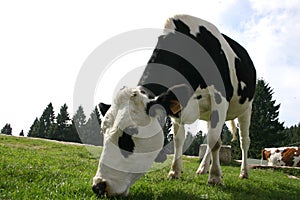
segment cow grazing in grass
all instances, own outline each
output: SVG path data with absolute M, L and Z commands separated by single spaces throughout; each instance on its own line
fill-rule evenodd
M 252 62 L 246 50 L 236 42 L 227 36 L 220 33 L 216 27 L 209 22 L 187 15 L 177 15 L 167 20 L 163 34 L 158 39 L 157 45 L 136 88 L 123 88 L 116 96 L 111 106 L 106 113 L 102 122 L 102 127 L 104 135 L 104 148 L 101 156 L 97 173 L 93 180 L 93 191 L 100 195 L 105 193 L 109 196 L 128 195 L 131 185 L 147 171 L 154 161 L 158 161 L 165 157 L 160 153 L 163 147 L 163 135 L 161 126 L 156 117 L 171 116 L 174 127 L 174 157 L 169 174 L 169 178 L 180 178 L 182 170 L 182 152 L 185 136 L 184 124 L 192 124 L 196 119 L 206 120 L 208 124 L 207 142 L 208 146 L 206 153 L 197 171 L 198 175 L 209 172 L 208 184 L 222 184 L 222 176 L 219 161 L 219 151 L 221 144 L 220 134 L 225 121 L 237 118 L 240 125 L 240 139 L 242 154 L 242 160 L 240 178 L 248 178 L 247 154 L 250 143 L 249 130 L 252 102 L 254 95 L 256 80 L 256 72 Z M 209 165 L 210 154 L 212 159 L 210 170 Z
M 262 157 L 261 161 L 265 160 L 264 159 L 268 161 L 268 166 L 283 166 L 300 167 L 300 147 L 280 147 L 276 148 L 264 148 L 262 151 Z

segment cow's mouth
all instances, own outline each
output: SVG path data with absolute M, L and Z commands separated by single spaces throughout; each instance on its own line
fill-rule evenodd
M 106 191 L 107 186 L 106 182 L 100 182 L 92 186 L 92 189 L 95 194 L 99 197 L 101 197 L 105 195 L 106 193 L 107 195 L 107 189 Z
M 128 196 L 130 187 L 126 187 L 125 191 L 124 192 L 116 193 L 111 192 L 109 187 L 107 183 L 104 181 L 102 181 L 92 186 L 92 189 L 95 194 L 100 198 L 105 196 L 109 197 L 122 196 Z

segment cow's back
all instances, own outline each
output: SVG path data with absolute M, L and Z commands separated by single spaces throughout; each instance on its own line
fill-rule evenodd
M 247 52 L 243 47 L 233 40 L 225 35 L 221 34 L 217 28 L 209 22 L 187 15 L 177 15 L 168 19 L 165 25 L 164 35 L 160 36 L 156 47 L 138 84 L 142 85 L 156 96 L 159 95 L 175 85 L 184 84 L 189 85 L 194 92 L 199 88 L 204 89 L 212 85 L 229 103 L 228 119 L 232 119 L 238 116 L 248 107 L 253 98 L 256 82 L 256 73 L 252 62 Z M 187 36 L 185 39 L 182 35 Z

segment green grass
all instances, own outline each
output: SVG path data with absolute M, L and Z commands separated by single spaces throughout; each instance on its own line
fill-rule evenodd
M 98 161 L 90 152 L 91 150 L 96 152 L 98 158 L 102 149 L 95 147 L 89 147 L 89 151 L 83 146 L 62 144 L 54 142 L 25 138 L 11 137 L 0 135 L 0 199 L 98 199 L 91 190 L 92 178 L 95 174 L 97 169 Z M 228 166 L 222 166 L 224 186 L 206 186 L 208 175 L 197 176 L 195 172 L 199 164 L 198 158 L 183 158 L 183 173 L 181 178 L 177 180 L 168 180 L 167 175 L 171 158 L 168 159 L 168 164 L 156 165 L 146 174 L 132 186 L 129 197 L 120 199 L 201 199 L 271 199 L 300 199 L 300 180 L 290 179 L 286 174 L 291 174 L 300 177 L 299 170 L 273 170 L 259 169 L 251 170 L 250 180 L 242 180 L 238 178 L 240 168 L 236 165 Z

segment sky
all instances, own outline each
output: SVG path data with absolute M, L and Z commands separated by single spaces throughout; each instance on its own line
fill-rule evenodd
M 217 26 L 219 30 L 237 41 L 246 48 L 256 67 L 258 77 L 264 79 L 273 88 L 275 104 L 281 104 L 279 119 L 286 127 L 300 123 L 300 91 L 298 82 L 300 71 L 300 22 L 300 3 L 296 0 L 222 0 L 203 1 L 199 0 L 187 0 L 183 1 L 169 0 L 160 1 L 156 0 L 148 1 L 129 0 L 125 1 L 74 1 L 55 0 L 49 1 L 34 0 L 20 1 L 0 1 L 0 129 L 7 123 L 11 124 L 14 135 L 18 135 L 22 129 L 27 133 L 35 118 L 40 116 L 47 105 L 52 101 L 56 114 L 64 103 L 68 104 L 71 117 L 76 109 L 74 105 L 74 95 L 77 80 L 87 59 L 95 49 L 116 36 L 129 31 L 146 28 L 163 28 L 166 19 L 176 14 L 189 14 L 209 21 Z M 114 59 L 98 80 L 92 99 L 95 105 L 101 102 L 110 103 L 116 90 L 124 84 L 123 77 L 129 72 L 137 74 L 127 85 L 134 85 L 139 78 L 139 74 L 151 55 L 151 48 L 146 48 L 129 52 Z

